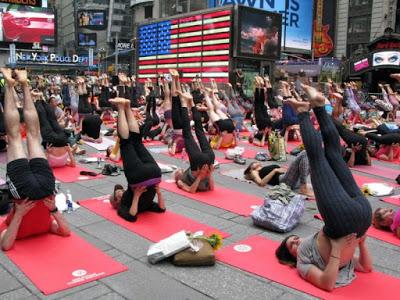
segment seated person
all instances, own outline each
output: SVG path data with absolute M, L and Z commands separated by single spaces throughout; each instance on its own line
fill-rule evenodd
M 138 122 L 135 118 L 130 106 L 130 100 L 122 98 L 116 98 L 109 101 L 118 107 L 118 131 L 120 142 L 120 148 L 124 171 L 128 184 L 128 188 L 122 193 L 115 193 L 121 189 L 114 190 L 115 201 L 110 203 L 117 208 L 118 215 L 130 222 L 136 221 L 138 213 L 146 211 L 158 212 L 159 213 L 165 212 L 165 203 L 159 187 L 161 180 L 161 171 L 158 165 L 147 149 L 143 145 Z M 158 203 L 152 202 L 157 193 Z
M 374 211 L 372 224 L 373 224 L 375 228 L 388 231 L 392 231 L 399 239 L 400 237 L 400 209 L 396 212 L 392 209 L 385 208 L 381 208 L 379 207 Z
M 46 154 L 48 162 L 51 168 L 62 167 L 66 166 L 75 167 L 76 163 L 74 158 L 73 151 L 69 144 L 63 147 L 53 147 L 53 146 L 49 144 L 46 148 Z
M 85 116 L 82 122 L 81 138 L 85 141 L 95 143 L 102 143 L 102 138 L 100 133 L 102 121 L 100 117 L 96 114 L 91 115 Z
M 361 192 L 348 167 L 341 156 L 339 136 L 331 117 L 327 113 L 324 106 L 325 97 L 309 86 L 302 85 L 308 96 L 310 103 L 293 100 L 287 100 L 297 111 L 303 143 L 309 159 L 311 179 L 318 209 L 324 221 L 324 227 L 320 231 L 305 239 L 301 239 L 297 236 L 290 236 L 284 239 L 276 251 L 276 255 L 281 263 L 296 266 L 302 278 L 319 288 L 330 291 L 337 287 L 348 285 L 353 281 L 356 276 L 354 271 L 365 272 L 372 272 L 372 260 L 365 241 L 367 231 L 371 224 L 372 212 L 369 202 Z M 315 129 L 311 121 L 309 111 L 311 105 L 320 126 L 321 133 Z M 354 256 L 357 248 L 360 252 L 359 256 Z M 322 147 L 321 136 L 323 141 L 324 147 Z
M 180 94 L 181 104 L 180 117 L 181 119 L 183 136 L 185 143 L 185 148 L 189 157 L 190 168 L 184 171 L 181 169 L 175 170 L 175 180 L 178 187 L 190 193 L 195 193 L 198 191 L 208 191 L 214 189 L 214 181 L 212 175 L 214 169 L 213 165 L 214 163 L 215 155 L 206 138 L 201 123 L 201 117 L 195 106 L 194 107 L 193 99 L 190 93 L 182 93 L 180 89 L 176 92 Z M 199 144 L 197 144 L 192 135 L 188 113 L 188 107 L 191 107 L 192 114 L 195 125 L 195 131 Z M 173 78 L 179 82 L 179 74 Z
M 14 206 L 1 227 L 0 232 L 0 243 L 3 250 L 8 250 L 12 248 L 16 239 L 18 239 L 49 232 L 65 236 L 69 235 L 70 231 L 65 220 L 56 208 L 54 196 L 55 188 L 55 179 L 44 153 L 40 144 L 39 119 L 32 99 L 27 81 L 27 72 L 22 70 L 15 70 L 13 75 L 11 69 L 1 68 L 6 84 L 4 118 L 8 139 L 7 164 L 7 182 Z M 24 120 L 26 124 L 27 136 L 28 159 L 23 146 L 19 125 L 20 117 L 12 92 L 15 82 L 14 76 L 22 86 L 24 103 L 23 110 Z
M 253 181 L 262 187 L 268 184 L 274 186 L 284 182 L 287 185 L 293 190 L 299 188 L 299 192 L 309 197 L 314 197 L 313 193 L 309 189 L 307 185 L 307 178 L 310 172 L 308 159 L 306 151 L 302 151 L 291 164 L 287 170 L 277 165 L 262 166 L 260 162 L 252 162 L 244 172 L 245 179 Z

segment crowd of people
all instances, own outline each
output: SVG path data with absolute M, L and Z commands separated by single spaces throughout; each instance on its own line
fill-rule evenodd
M 86 154 L 80 146 L 82 142 L 103 143 L 102 125 L 111 125 L 106 134 L 115 136 L 115 144 L 107 149 L 107 157 L 114 162 L 122 160 L 127 186 L 115 185 L 109 200 L 120 217 L 131 222 L 138 221 L 142 211 L 165 212 L 166 205 L 160 189 L 161 169 L 146 147 L 147 142 L 157 140 L 166 144 L 171 156 L 184 152 L 188 156 L 189 168 L 175 170 L 174 177 L 177 187 L 189 193 L 214 191 L 215 151 L 239 146 L 241 132 L 248 132 L 250 142 L 266 151 L 272 135 L 280 136 L 287 142 L 294 138 L 303 143 L 296 157 L 287 169 L 278 164 L 251 162 L 244 171 L 244 178 L 253 181 L 261 187 L 285 184 L 292 190 L 315 199 L 325 226 L 306 240 L 294 235 L 285 238 L 275 254 L 282 263 L 295 266 L 304 279 L 325 290 L 349 284 L 355 277 L 354 270 L 369 273 L 372 269 L 372 259 L 365 242 L 367 230 L 371 224 L 380 229 L 391 231 L 400 238 L 400 212 L 380 207 L 373 212 L 368 200 L 357 185 L 349 168 L 358 165 L 371 166 L 371 157 L 390 162 L 400 162 L 400 126 L 397 119 L 400 96 L 395 88 L 387 84 L 381 84 L 382 98 L 369 97 L 354 81 L 341 84 L 330 81 L 312 86 L 303 72 L 294 78 L 284 74 L 272 82 L 268 76 L 254 78 L 254 95 L 245 95 L 241 69 L 236 72 L 237 82 L 218 85 L 214 80 L 204 83 L 198 76 L 190 82 L 181 82 L 179 72 L 171 69 L 167 77 L 159 74 L 155 80 L 147 79 L 143 84 L 123 73 L 113 77 L 107 75 L 70 77 L 58 75 L 28 75 L 26 71 L 2 68 L 4 83 L 0 115 L 0 148 L 7 153 L 7 181 L 12 201 L 11 209 L 1 229 L 1 248 L 6 251 L 12 247 L 16 239 L 47 232 L 68 236 L 70 231 L 67 223 L 55 205 L 56 186 L 52 168 L 77 165 L 75 156 Z M 235 162 L 246 163 L 242 157 L 235 157 Z M 400 82 L 400 74 L 393 74 L 392 78 Z M 24 151 L 23 137 L 26 137 L 27 155 Z M 312 188 L 308 183 L 310 176 Z

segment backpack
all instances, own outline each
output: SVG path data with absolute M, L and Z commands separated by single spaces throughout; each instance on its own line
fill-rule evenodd
M 270 134 L 268 138 L 269 149 L 270 155 L 272 160 L 282 162 L 287 160 L 286 149 L 286 147 L 284 137 L 283 137 L 279 134 L 280 133 L 275 131 Z
M 289 232 L 295 228 L 298 224 L 302 215 L 303 215 L 305 207 L 305 201 L 306 197 L 298 194 L 297 194 L 293 197 L 292 197 L 289 203 L 285 204 L 278 199 L 272 199 L 267 196 L 263 205 L 254 210 L 251 215 L 254 224 L 261 227 L 272 231 L 284 233 Z

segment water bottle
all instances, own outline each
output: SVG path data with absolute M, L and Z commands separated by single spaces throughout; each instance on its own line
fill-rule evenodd
M 67 212 L 67 213 L 71 213 L 73 210 L 73 203 L 72 196 L 69 189 L 68 191 L 67 189 L 66 196 Z
M 235 135 L 236 133 L 236 139 L 238 143 L 240 140 L 240 134 L 239 129 L 236 129 Z

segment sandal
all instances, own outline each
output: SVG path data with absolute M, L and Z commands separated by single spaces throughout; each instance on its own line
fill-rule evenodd
M 80 171 L 80 175 L 84 175 L 96 177 L 96 176 L 100 174 L 90 171 Z

